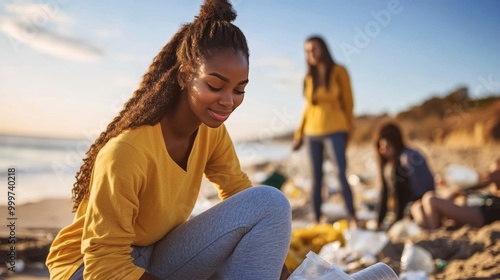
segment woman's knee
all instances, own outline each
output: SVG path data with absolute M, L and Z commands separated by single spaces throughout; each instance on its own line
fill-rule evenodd
M 436 197 L 434 191 L 427 191 L 429 192 L 424 193 L 420 201 L 421 201 L 420 205 L 430 205 L 431 203 L 431 201 L 435 201 Z
M 410 209 L 411 212 L 420 211 L 421 211 L 422 207 L 422 202 L 421 200 L 417 200 L 411 204 Z
M 260 203 L 256 204 L 262 207 L 268 208 L 268 210 L 284 215 L 284 218 L 291 218 L 291 208 L 290 203 L 286 196 L 278 189 L 274 187 L 270 186 L 263 185 L 261 186 L 255 186 L 250 188 L 245 191 L 251 197 L 250 201 L 260 201 Z
M 274 187 L 265 185 L 260 185 L 262 186 L 255 186 L 250 189 L 257 194 L 260 197 L 267 200 L 277 207 L 282 208 L 286 208 L 290 209 L 290 205 L 289 201 L 285 195 L 278 189 Z

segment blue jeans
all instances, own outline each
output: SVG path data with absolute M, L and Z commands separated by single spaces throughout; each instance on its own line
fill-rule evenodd
M 231 197 L 189 220 L 177 227 L 156 243 L 146 247 L 133 246 L 131 255 L 134 259 L 134 264 L 144 268 L 150 273 L 162 279 L 279 279 L 285 258 L 289 248 L 291 232 L 291 214 L 290 205 L 287 199 L 280 191 L 273 187 L 261 186 L 250 188 Z M 82 280 L 84 268 L 83 264 L 73 275 L 69 280 Z M 126 277 L 110 276 L 110 279 L 126 279 Z
M 323 165 L 325 150 L 327 148 L 334 152 L 335 158 L 339 173 L 338 172 L 340 182 L 342 187 L 342 193 L 348 212 L 351 217 L 355 217 L 355 211 L 353 201 L 353 195 L 350 187 L 347 181 L 346 174 L 347 163 L 345 154 L 347 143 L 347 133 L 342 132 L 320 136 L 307 136 L 309 151 L 312 165 L 313 181 L 313 188 L 312 192 L 313 206 L 316 220 L 319 221 L 321 216 L 322 195 L 323 175 Z

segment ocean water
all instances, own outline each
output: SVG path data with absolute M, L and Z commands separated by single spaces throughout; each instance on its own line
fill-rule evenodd
M 16 168 L 16 186 L 15 190 L 16 204 L 22 204 L 48 198 L 70 198 L 72 186 L 75 181 L 75 176 L 81 165 L 83 157 L 91 144 L 91 140 L 29 137 L 10 135 L 0 135 L 0 187 L 0 205 L 5 205 L 7 201 L 8 183 L 7 178 L 8 168 Z M 267 140 L 249 140 L 236 143 L 235 148 L 243 168 L 259 163 L 284 159 L 290 155 L 290 144 L 286 143 Z
M 7 178 L 8 168 L 15 168 L 16 177 L 16 185 L 15 190 L 16 204 L 21 204 L 29 202 L 33 202 L 45 198 L 67 198 L 71 197 L 71 190 L 75 175 L 82 161 L 82 158 L 90 144 L 82 140 L 75 140 L 51 138 L 45 138 L 29 137 L 9 135 L 0 135 L 0 181 L 4 187 L 0 192 L 4 191 L 6 195 L 0 195 L 0 204 L 4 205 L 7 201 Z

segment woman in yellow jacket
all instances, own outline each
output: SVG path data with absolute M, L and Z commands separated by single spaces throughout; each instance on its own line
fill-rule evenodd
M 183 25 L 155 58 L 138 89 L 120 112 L 90 148 L 77 176 L 73 191 L 76 213 L 73 222 L 59 232 L 52 245 L 46 261 L 51 280 L 96 280 L 229 279 L 286 279 L 288 272 L 284 264 L 290 242 L 291 220 L 290 206 L 285 196 L 277 189 L 263 186 L 253 187 L 248 177 L 241 169 L 233 144 L 223 123 L 242 102 L 249 72 L 249 52 L 245 37 L 241 30 L 231 23 L 237 16 L 229 2 L 222 0 L 206 0 L 194 21 Z M 189 218 L 199 195 L 203 174 L 218 188 L 221 202 L 197 216 Z
M 320 37 L 316 36 L 307 39 L 305 43 L 305 51 L 308 68 L 304 83 L 304 94 L 306 101 L 305 108 L 300 125 L 295 134 L 293 146 L 294 151 L 299 149 L 302 145 L 304 140 L 307 140 L 311 159 L 313 175 L 313 203 L 316 221 L 320 222 L 321 215 L 323 172 L 322 168 L 325 151 L 333 151 L 339 171 L 339 179 L 342 185 L 342 192 L 350 218 L 352 227 L 356 224 L 357 219 L 353 202 L 353 195 L 345 175 L 347 165 L 345 152 L 349 135 L 353 127 L 353 100 L 349 76 L 345 68 L 335 63 L 332 58 L 324 40 Z

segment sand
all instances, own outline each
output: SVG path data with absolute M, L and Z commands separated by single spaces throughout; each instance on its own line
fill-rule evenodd
M 447 224 L 435 231 L 423 231 L 411 240 L 416 244 L 430 251 L 434 259 L 441 259 L 446 261 L 446 265 L 442 270 L 436 271 L 431 275 L 430 279 L 500 279 L 500 221 L 477 229 L 466 226 L 457 228 Z M 25 259 L 26 269 L 12 275 L 0 274 L 0 279 L 19 279 L 34 280 L 49 279 L 48 272 L 43 264 L 51 242 L 58 230 L 72 221 L 71 202 L 67 199 L 53 199 L 18 206 L 16 210 L 18 219 L 16 232 L 18 257 Z M 486 171 L 489 164 L 500 156 L 498 146 L 468 147 L 449 147 L 439 146 L 423 143 L 413 144 L 425 153 L 435 174 L 441 177 L 448 164 L 453 163 L 462 164 L 474 168 L 479 171 Z M 349 174 L 356 174 L 367 181 L 367 188 L 377 188 L 376 167 L 372 145 L 362 145 L 348 147 Z M 400 273 L 401 254 L 404 246 L 403 242 L 390 242 L 377 257 L 377 260 L 389 264 L 396 272 Z M 293 209 L 293 216 L 296 223 L 310 223 L 311 215 L 307 197 L 303 194 L 295 196 L 289 196 Z M 300 175 L 307 176 L 307 163 L 303 152 L 296 154 L 287 161 L 278 163 L 271 163 L 272 166 L 281 165 L 288 172 L 300 170 L 294 175 Z M 6 238 L 10 234 L 4 225 L 0 230 L 1 243 L 0 248 L 0 262 L 6 261 Z M 268 172 L 273 168 L 268 165 L 264 164 L 246 170 L 252 178 L 258 173 Z M 5 206 L 0 207 L 0 213 L 7 213 Z M 296 184 L 307 185 L 307 180 Z M 212 193 L 209 189 L 204 193 Z
M 52 199 L 16 206 L 16 252 L 18 259 L 23 259 L 26 267 L 24 271 L 9 275 L 5 272 L 5 267 L 2 267 L 0 279 L 48 279 L 48 272 L 44 265 L 45 260 L 50 244 L 57 233 L 62 227 L 70 223 L 74 217 L 71 211 L 71 204 L 69 199 Z M 10 235 L 7 227 L 1 227 L 0 230 L 1 243 L 0 248 L 0 262 L 4 263 L 7 259 L 8 248 L 7 239 Z M 6 206 L 0 206 L 0 213 L 7 213 Z

